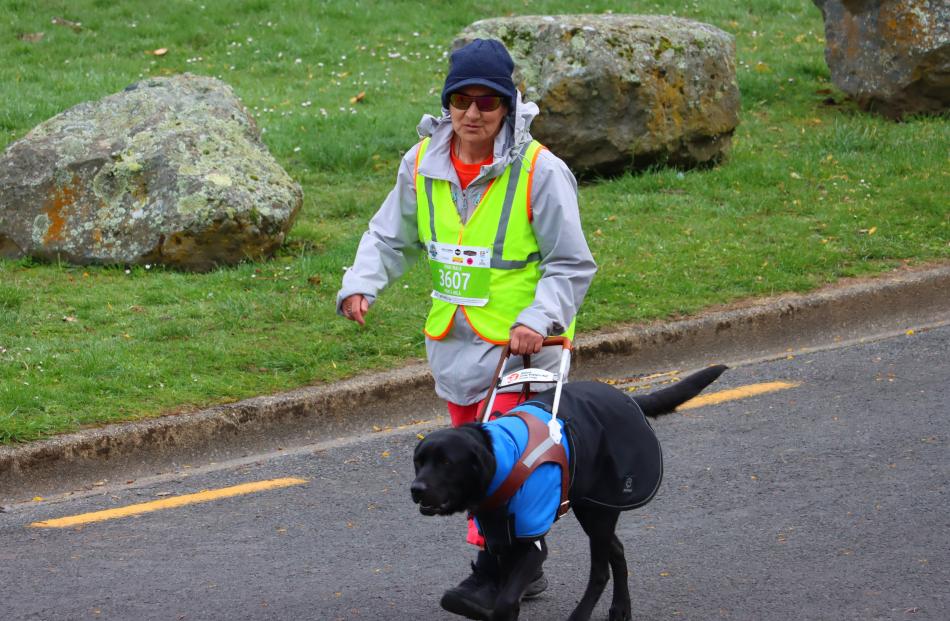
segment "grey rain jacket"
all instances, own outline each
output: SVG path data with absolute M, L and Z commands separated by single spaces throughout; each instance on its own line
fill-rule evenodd
M 516 322 L 547 336 L 563 333 L 576 315 L 597 268 L 583 234 L 578 209 L 576 180 L 564 162 L 547 150 L 543 150 L 537 159 L 531 191 L 532 227 L 541 251 L 540 269 L 541 273 L 533 303 L 520 313 Z M 359 244 L 353 266 L 347 269 L 337 296 L 337 312 L 342 315 L 341 304 L 346 297 L 358 293 L 364 295 L 371 305 L 380 292 L 403 274 L 423 250 L 417 231 L 414 167 L 419 144 L 403 155 L 395 186 L 371 220 Z M 492 179 L 502 174 L 524 144 L 532 140 L 528 127 L 539 111 L 536 104 L 522 101 L 520 93 L 495 141 L 493 164 L 482 167 L 480 175 L 463 191 L 449 155 L 453 133 L 450 114 L 444 108 L 442 118 L 424 115 L 417 128 L 420 137 L 431 137 L 430 145 L 420 163 L 419 171 L 423 176 L 448 181 L 462 222 L 467 222 Z M 457 311 L 450 332 L 441 340 L 426 338 L 427 357 L 435 380 L 437 394 L 443 399 L 462 405 L 473 404 L 486 396 L 502 348 L 484 341 L 475 334 L 462 314 Z M 549 346 L 533 357 L 531 366 L 556 371 L 559 365 L 560 349 Z M 511 372 L 522 367 L 521 357 L 512 357 L 508 367 Z M 544 390 L 545 385 L 532 385 L 532 390 Z

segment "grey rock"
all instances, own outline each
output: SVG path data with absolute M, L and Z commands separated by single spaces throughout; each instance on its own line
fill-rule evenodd
M 0 158 L 0 256 L 57 259 L 79 264 L 162 264 L 181 269 L 201 271 L 251 258 L 269 257 L 281 244 L 302 204 L 302 192 L 262 144 L 258 128 L 229 86 L 213 78 L 185 74 L 172 77 L 147 79 L 96 102 L 82 103 L 39 125 L 20 140 L 10 145 Z
M 534 136 L 581 174 L 608 175 L 644 168 L 658 163 L 689 167 L 716 163 L 728 153 L 734 129 L 739 121 L 740 96 L 736 78 L 734 38 L 720 29 L 696 21 L 666 16 L 622 15 L 560 15 L 496 18 L 476 22 L 465 28 L 453 44 L 457 48 L 476 38 L 496 38 L 507 46 L 516 64 L 515 79 L 529 100 L 537 102 L 542 112 L 531 127 Z
M 813 0 L 823 14 L 826 41 L 825 56 L 834 83 L 864 109 L 895 119 L 911 114 L 940 112 L 950 108 L 950 0 Z

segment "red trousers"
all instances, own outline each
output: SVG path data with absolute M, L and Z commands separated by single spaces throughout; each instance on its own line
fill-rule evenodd
M 480 422 L 475 420 L 481 407 L 485 400 L 473 404 L 464 406 L 447 401 L 448 410 L 450 414 L 453 427 L 457 427 L 465 423 Z M 496 411 L 507 412 L 522 402 L 520 392 L 497 393 L 492 409 Z M 534 396 L 533 392 L 530 396 Z
M 447 402 L 453 428 L 463 424 L 473 422 L 481 422 L 475 420 L 482 406 L 482 402 L 464 406 L 453 403 Z M 520 392 L 497 393 L 492 409 L 495 411 L 506 412 L 512 409 L 522 401 Z M 482 548 L 485 544 L 484 539 L 478 531 L 471 516 L 468 520 L 468 527 L 467 542 Z M 531 393 L 530 397 L 535 396 Z

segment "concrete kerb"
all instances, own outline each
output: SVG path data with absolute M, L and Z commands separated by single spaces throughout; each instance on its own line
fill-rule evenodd
M 444 415 L 444 405 L 434 395 L 431 375 L 424 363 L 414 362 L 401 369 L 358 377 L 331 385 L 308 387 L 272 396 L 259 397 L 191 413 L 86 430 L 20 446 L 0 447 L 0 504 L 82 487 L 115 476 L 136 478 L 188 465 L 213 463 L 283 447 L 301 446 L 353 434 L 408 424 Z M 871 340 L 910 329 L 950 323 L 950 262 L 918 269 L 899 270 L 877 278 L 847 281 L 804 295 L 788 294 L 707 312 L 697 317 L 625 328 L 584 336 L 577 341 L 572 376 L 576 378 L 612 377 L 721 362 L 732 363 L 821 347 L 844 341 Z

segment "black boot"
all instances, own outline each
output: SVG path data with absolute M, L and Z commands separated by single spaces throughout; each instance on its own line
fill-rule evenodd
M 470 619 L 481 620 L 489 619 L 495 604 L 499 590 L 499 570 L 497 561 L 488 551 L 483 550 L 478 553 L 476 560 L 472 565 L 472 574 L 465 579 L 457 586 L 446 591 L 441 600 L 441 605 L 443 609 Z
M 535 577 L 526 589 L 522 597 L 523 600 L 529 600 L 537 597 L 548 588 L 548 581 L 543 572 L 543 570 L 539 569 L 537 574 Z
M 542 592 L 546 590 L 548 586 L 548 581 L 543 572 L 543 569 L 539 567 L 537 574 L 529 584 L 522 596 L 523 600 L 533 599 L 539 596 Z M 548 553 L 545 539 L 542 536 L 539 541 L 542 553 L 546 559 Z

